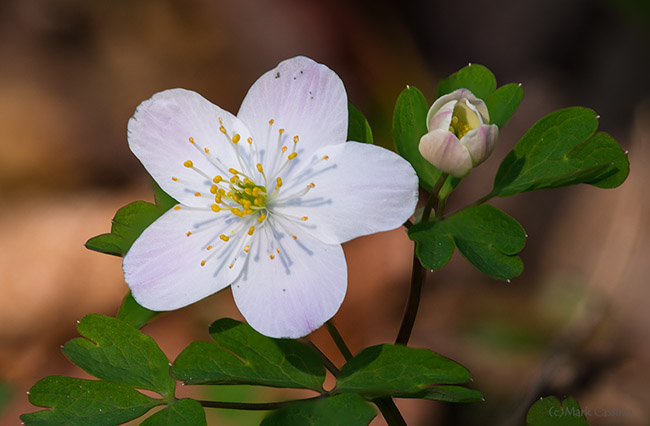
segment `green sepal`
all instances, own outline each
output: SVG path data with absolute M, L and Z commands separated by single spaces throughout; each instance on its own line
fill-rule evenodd
M 275 339 L 264 336 L 248 325 L 232 319 L 225 318 L 215 321 L 210 327 L 210 333 L 215 342 L 193 342 L 177 357 L 171 369 L 172 376 L 186 384 L 211 384 L 220 385 L 245 384 L 278 387 L 313 389 L 320 392 L 325 378 L 325 368 L 318 353 L 310 347 L 296 340 L 288 339 Z
M 482 65 L 478 64 L 469 64 L 439 82 L 437 97 L 440 97 L 456 90 L 464 88 L 469 90 L 476 96 L 484 100 L 496 90 L 497 84 L 495 76 L 489 69 Z
M 428 110 L 428 104 L 423 94 L 416 87 L 408 86 L 401 93 L 396 102 L 393 118 L 393 134 L 396 146 L 397 152 L 411 164 L 417 173 L 420 185 L 426 190 L 430 191 L 440 176 L 442 172 L 426 160 L 420 153 L 418 148 L 421 137 L 427 133 L 426 117 Z
M 507 280 L 521 274 L 523 270 L 523 263 L 517 254 L 524 248 L 526 237 L 525 231 L 517 221 L 500 210 L 490 205 L 481 205 L 465 209 L 443 220 L 420 223 L 412 226 L 408 232 L 409 238 L 416 242 L 416 254 L 424 267 L 432 270 L 440 268 L 450 260 L 455 246 L 473 265 L 486 274 L 494 278 Z
M 111 426 L 118 425 L 139 417 L 155 406 L 162 405 L 163 401 L 151 398 L 127 386 L 116 383 L 59 376 L 49 376 L 40 380 L 30 389 L 29 400 L 34 406 L 50 408 L 48 409 L 21 415 L 22 422 L 29 426 L 57 426 L 61 425 L 72 426 Z
M 367 426 L 376 416 L 375 408 L 357 394 L 342 394 L 317 400 L 292 403 L 272 412 L 262 421 L 261 426 L 311 426 L 315 425 L 322 426 Z
M 393 394 L 392 396 L 397 398 L 424 399 L 447 402 L 458 403 L 466 403 L 483 401 L 484 397 L 482 393 L 476 390 L 467 388 L 462 386 L 452 385 L 442 385 L 429 388 L 419 392 L 411 393 L 401 393 Z
M 168 406 L 153 415 L 140 424 L 140 426 L 207 426 L 205 412 L 200 403 L 192 399 L 186 398 L 174 401 Z
M 595 133 L 598 126 L 598 117 L 592 109 L 573 107 L 553 112 L 535 123 L 505 158 L 499 168 L 494 183 L 494 187 L 491 194 L 502 197 L 533 190 L 553 188 L 583 183 L 603 188 L 612 188 L 621 184 L 626 178 L 629 172 L 629 163 L 626 154 L 612 137 L 603 132 Z
M 86 338 L 76 338 L 69 341 L 62 348 L 64 354 L 75 364 L 91 375 L 101 379 L 141 389 L 146 389 L 154 391 L 164 396 L 169 400 L 173 398 L 176 383 L 169 375 L 169 361 L 165 355 L 152 338 L 144 334 L 132 326 L 118 319 L 96 314 L 91 314 L 84 317 L 78 324 L 78 332 Z
M 172 197 L 167 194 L 154 182 L 154 196 L 156 204 L 149 203 L 144 201 L 135 201 L 119 209 L 115 215 L 112 221 L 111 233 L 103 234 L 90 238 L 85 245 L 88 249 L 116 256 L 123 256 L 126 254 L 133 243 L 146 228 L 168 210 L 177 203 Z
M 372 130 L 364 114 L 351 103 L 348 102 L 348 110 L 349 116 L 347 140 L 373 144 Z
M 583 412 L 577 402 L 571 397 L 564 399 L 561 403 L 555 396 L 542 398 L 533 404 L 529 410 L 526 418 L 527 426 L 587 426 L 588 424 Z
M 123 300 L 116 317 L 117 319 L 121 320 L 134 327 L 140 329 L 155 317 L 159 315 L 161 312 L 149 310 L 138 304 L 136 300 L 133 297 L 131 292 L 129 291 Z
M 454 361 L 444 357 L 427 349 L 422 349 L 398 345 L 384 344 L 366 348 L 346 363 L 341 369 L 337 381 L 336 390 L 341 392 L 360 393 L 375 397 L 380 396 L 419 392 L 436 385 L 465 383 L 471 380 L 470 373 L 466 368 Z
M 520 85 L 512 83 L 500 87 L 489 95 L 485 100 L 490 116 L 490 124 L 496 124 L 499 128 L 503 127 L 511 116 L 516 112 L 523 97 L 523 91 Z

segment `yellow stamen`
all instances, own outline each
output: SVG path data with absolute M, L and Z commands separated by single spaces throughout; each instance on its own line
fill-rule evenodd
M 292 238 L 295 240 L 297 240 L 297 236 L 296 235 L 292 235 Z
M 274 124 L 274 120 L 272 119 L 270 120 L 269 121 L 269 125 L 273 125 Z
M 172 177 L 172 180 L 176 182 L 178 181 L 178 178 L 176 177 Z
M 193 232 L 189 231 L 186 233 L 186 236 L 190 237 L 189 236 L 193 234 L 191 233 Z
M 288 147 L 284 146 L 281 148 L 281 152 L 283 153 L 286 152 L 287 148 Z
M 178 205 L 174 207 L 174 210 L 179 210 L 182 208 Z
M 197 197 L 200 197 L 201 195 L 201 193 L 200 192 L 196 192 L 193 194 Z
M 250 245 L 246 245 L 244 248 L 244 252 L 247 253 L 248 253 L 250 249 Z
M 206 148 L 208 147 L 204 148 L 205 153 L 208 154 L 210 153 L 208 152 L 210 152 L 208 148 Z
M 248 138 L 247 140 L 250 145 L 251 143 L 252 145 L 253 141 L 252 137 L 248 137 Z
M 299 140 L 299 138 L 296 134 L 293 139 L 294 143 L 297 143 Z
M 211 210 L 215 212 L 220 212 L 221 210 L 221 208 L 216 204 L 212 204 L 211 206 Z
M 215 194 L 217 193 L 218 189 L 219 188 L 215 185 L 211 185 L 210 189 L 210 193 Z
M 266 216 L 266 214 L 264 214 L 260 215 L 257 219 L 257 222 L 260 223 L 261 223 L 265 220 Z
M 279 129 L 279 134 L 282 135 L 284 133 L 285 129 Z
M 232 168 L 228 168 L 230 169 L 228 170 L 231 174 L 236 175 L 240 173 L 236 170 L 237 169 Z
M 224 234 L 221 234 L 220 237 L 220 239 L 226 242 L 229 241 L 229 237 Z
M 194 144 L 195 142 L 194 138 L 193 137 L 189 137 L 189 142 Z
M 219 130 L 224 134 L 226 133 L 226 128 L 225 130 L 224 126 L 220 126 Z
M 241 217 L 243 216 L 243 212 L 239 209 L 234 207 L 232 209 L 231 207 L 231 212 L 236 216 Z
M 213 178 L 213 182 L 217 184 L 221 182 L 224 179 L 219 175 L 218 175 Z
M 297 153 L 295 152 L 291 153 L 288 157 L 288 160 L 291 160 L 297 157 Z
M 201 262 L 201 266 L 204 266 L 206 264 L 206 260 L 202 260 Z
M 261 164 L 259 163 L 258 162 L 256 166 L 257 168 L 260 173 L 264 173 L 263 170 L 263 168 Z
M 248 231 L 248 235 L 253 235 L 255 228 L 254 226 L 251 226 Z
M 299 220 L 304 221 L 308 220 L 308 217 L 306 216 L 304 216 Z
M 277 177 L 276 182 L 276 188 L 278 188 L 282 187 L 283 183 L 281 177 Z
M 188 160 L 184 162 L 184 166 L 188 168 L 192 168 L 193 166 L 193 162 L 190 160 Z
M 330 157 L 326 155 L 321 158 L 324 160 L 328 160 L 329 158 Z
M 241 136 L 239 134 L 235 134 L 232 138 L 232 142 L 235 144 L 237 144 L 240 140 Z
M 270 254 L 269 256 L 272 261 L 275 257 L 273 254 Z
M 206 250 L 210 250 L 214 247 L 211 245 L 210 245 L 206 247 Z

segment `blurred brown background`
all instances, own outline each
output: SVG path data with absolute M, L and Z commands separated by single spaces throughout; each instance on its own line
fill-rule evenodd
M 650 3 L 644 0 L 549 0 L 542 2 L 507 0 L 455 2 L 391 1 L 226 0 L 4 0 L 0 2 L 0 370 L 0 425 L 16 425 L 20 413 L 34 410 L 24 394 L 35 381 L 49 374 L 85 375 L 59 352 L 59 346 L 76 335 L 76 320 L 91 312 L 114 314 L 126 290 L 118 259 L 88 251 L 82 245 L 89 237 L 108 231 L 115 210 L 134 199 L 151 200 L 149 178 L 126 146 L 126 123 L 138 104 L 160 90 L 179 86 L 197 91 L 222 107 L 235 113 L 252 81 L 282 60 L 302 53 L 330 66 L 343 78 L 351 101 L 368 115 L 378 143 L 389 147 L 393 103 L 406 83 L 420 88 L 432 103 L 437 80 L 471 62 L 487 65 L 501 83 L 522 82 L 525 95 L 518 113 L 503 130 L 496 153 L 457 188 L 448 207 L 450 212 L 487 193 L 501 158 L 536 120 L 555 109 L 575 105 L 590 106 L 601 114 L 601 129 L 611 133 L 630 153 L 632 172 L 627 182 L 616 190 L 601 190 L 587 186 L 530 193 L 493 202 L 520 221 L 530 237 L 522 254 L 526 272 L 508 284 L 485 278 L 458 255 L 446 268 L 430 274 L 411 344 L 429 348 L 460 361 L 472 371 L 475 387 L 486 395 L 485 403 L 455 405 L 403 400 L 398 402 L 409 425 L 521 425 L 528 405 L 541 395 L 574 395 L 585 409 L 624 410 L 626 417 L 589 417 L 591 425 L 650 425 L 650 293 L 647 288 L 650 220 L 647 192 L 650 161 Z M 355 240 L 345 245 L 350 271 L 349 293 L 335 322 L 354 351 L 395 338 L 407 293 L 412 247 L 402 230 Z M 193 306 L 162 317 L 146 328 L 172 360 L 191 340 L 207 339 L 207 324 L 221 316 L 239 317 L 228 290 Z M 269 400 L 289 397 L 281 391 L 231 388 L 210 391 L 218 398 Z M 258 423 L 261 414 L 209 411 L 210 424 L 242 425 Z M 316 332 L 312 339 L 340 364 L 334 347 L 324 333 Z

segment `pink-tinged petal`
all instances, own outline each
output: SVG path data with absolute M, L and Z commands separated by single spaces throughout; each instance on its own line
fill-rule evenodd
M 229 219 L 226 213 L 216 213 L 209 211 L 198 211 L 180 205 L 178 210 L 172 208 L 147 228 L 134 243 L 124 258 L 123 265 L 125 280 L 131 289 L 134 297 L 143 307 L 159 311 L 172 310 L 188 305 L 219 291 L 234 281 L 243 268 L 242 253 L 243 241 L 232 236 L 227 243 L 220 238 L 221 234 L 231 235 L 236 219 L 232 214 Z M 229 268 L 239 253 L 240 258 Z
M 219 174 L 226 175 L 229 167 L 240 168 L 234 144 L 228 139 L 238 133 L 244 142 L 250 136 L 247 127 L 235 116 L 211 103 L 197 93 L 182 89 L 172 89 L 157 94 L 140 104 L 128 125 L 128 134 L 129 146 L 150 174 L 163 189 L 178 201 L 186 205 L 201 206 L 206 204 L 195 196 L 196 192 L 208 192 L 211 181 L 194 169 L 202 170 L 210 179 Z M 189 168 L 184 165 L 190 159 L 195 169 Z M 220 117 L 226 134 L 220 131 Z M 190 138 L 194 140 L 194 144 L 190 143 Z M 206 147 L 210 153 L 205 152 Z
M 381 147 L 355 142 L 346 143 L 323 148 L 314 154 L 312 167 L 296 172 L 290 181 L 296 183 L 291 187 L 283 188 L 272 208 L 279 213 L 287 216 L 307 219 L 299 222 L 309 233 L 326 243 L 341 243 L 360 236 L 388 230 L 399 227 L 413 214 L 418 198 L 418 181 L 416 173 L 408 162 L 396 154 Z M 289 198 L 291 194 L 304 190 L 308 185 L 313 186 L 305 195 L 282 202 L 283 197 Z
M 342 81 L 332 70 L 305 57 L 296 57 L 282 62 L 274 69 L 264 74 L 253 84 L 245 98 L 238 113 L 238 117 L 248 126 L 261 149 L 265 150 L 263 164 L 268 168 L 270 159 L 274 158 L 281 145 L 287 145 L 291 150 L 294 136 L 299 136 L 298 151 L 299 158 L 307 157 L 321 146 L 345 142 L 347 135 L 348 114 L 346 93 Z M 284 129 L 285 140 L 278 146 L 278 129 Z M 274 120 L 273 126 L 269 126 L 270 119 Z
M 465 177 L 472 169 L 472 163 L 471 158 L 467 149 L 452 132 L 442 129 L 438 129 L 426 134 L 421 138 L 419 146 L 419 151 L 426 160 L 442 171 L 456 177 Z
M 327 245 L 294 227 L 290 222 L 276 216 L 270 219 L 275 230 L 275 238 L 271 238 L 269 227 L 262 231 L 256 240 L 256 246 L 251 248 L 248 266 L 242 275 L 232 285 L 233 296 L 240 311 L 246 320 L 254 329 L 267 336 L 278 338 L 296 338 L 304 336 L 318 328 L 337 312 L 345 296 L 347 285 L 347 270 L 344 255 L 340 245 Z M 273 260 L 268 251 L 268 247 L 273 248 Z
M 455 100 L 451 100 L 440 107 L 427 123 L 427 127 L 429 131 L 437 129 L 441 129 L 448 130 L 451 123 L 454 109 L 457 101 Z
M 470 131 L 461 139 L 461 143 L 466 147 L 472 160 L 473 167 L 477 166 L 486 160 L 490 156 L 494 149 L 498 138 L 498 127 L 495 125 L 483 125 Z

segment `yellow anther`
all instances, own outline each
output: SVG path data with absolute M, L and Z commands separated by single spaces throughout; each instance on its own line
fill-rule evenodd
M 204 151 L 206 154 L 210 154 L 208 153 L 210 152 L 208 148 L 206 148 L 208 147 L 204 148 Z
M 297 136 L 294 136 L 293 141 L 295 143 L 297 143 L 299 140 L 299 136 L 295 135 Z
M 224 234 L 221 234 L 220 237 L 220 239 L 226 242 L 229 241 L 229 237 Z
M 189 230 L 186 234 L 187 238 L 188 237 L 193 234 L 192 233 L 191 230 L 190 232 Z
M 219 130 L 224 134 L 226 133 L 226 130 L 224 126 L 222 126 L 224 125 L 220 126 Z
M 182 208 L 178 205 L 174 207 L 174 210 L 179 210 Z
M 215 197 L 215 202 L 217 203 L 221 203 L 222 201 L 222 195 L 220 194 L 216 194 Z
M 275 257 L 273 254 L 270 254 L 269 256 L 272 261 Z
M 265 173 L 263 171 L 263 168 L 261 164 L 259 163 L 257 163 L 256 168 L 257 166 L 257 170 L 261 173 Z
M 292 235 L 292 238 L 295 240 L 297 240 L 297 236 L 296 235 Z
M 235 169 L 233 168 L 229 168 L 228 170 L 231 174 L 236 175 L 240 173 Z
M 219 194 L 223 196 L 224 195 L 226 195 L 226 192 L 224 188 L 219 188 L 218 191 Z
M 266 214 L 264 214 L 260 215 L 257 219 L 257 222 L 260 223 L 261 223 L 265 220 L 266 216 Z
M 258 197 L 260 195 L 261 189 L 258 187 L 254 187 L 252 191 L 252 195 L 255 197 Z
M 189 142 L 194 144 L 195 142 L 194 138 L 193 137 L 189 137 Z
M 244 215 L 248 215 L 253 213 L 253 210 L 251 209 L 245 209 L 243 213 Z
M 297 157 L 297 153 L 295 152 L 291 153 L 288 157 L 288 160 L 291 160 Z
M 248 137 L 248 138 L 247 140 L 250 145 L 251 143 L 252 145 L 253 141 L 252 137 Z
M 234 184 L 235 183 L 239 180 L 239 177 L 235 175 L 230 178 L 230 182 Z
M 240 140 L 241 136 L 239 134 L 235 134 L 232 138 L 232 142 L 235 144 L 237 144 Z
M 253 192 L 251 188 L 245 188 L 244 191 L 247 195 L 252 195 L 252 191 Z
M 299 220 L 304 221 L 308 220 L 308 217 L 306 216 L 304 216 Z
M 233 207 L 229 210 L 236 216 L 241 217 L 243 216 L 243 212 L 240 209 Z
M 206 251 L 207 249 L 208 251 L 212 249 L 213 247 L 214 246 L 210 245 L 206 247 Z
M 253 235 L 255 228 L 254 226 L 251 226 L 248 231 L 248 235 Z
M 244 248 L 244 252 L 247 253 L 248 253 L 250 249 L 250 245 L 246 245 Z
M 276 251 L 279 255 L 280 253 L 280 249 L 278 248 L 276 248 Z
M 269 125 L 273 125 L 274 124 L 274 120 L 272 119 L 270 120 L 269 121 Z
M 176 182 L 178 181 L 178 178 L 176 177 L 172 177 L 172 180 Z
M 188 160 L 184 162 L 184 166 L 188 168 L 192 168 L 193 166 L 193 162 L 190 160 Z
M 282 187 L 283 183 L 281 177 L 277 177 L 276 180 L 276 188 L 278 188 Z
M 217 193 L 218 189 L 219 188 L 215 185 L 211 185 L 210 189 L 210 193 L 215 194 Z
M 231 193 L 229 193 L 231 197 L 233 200 L 234 201 L 238 203 L 240 199 L 240 197 L 235 193 L 229 192 Z
M 315 187 L 315 183 L 313 182 L 311 182 L 308 186 L 307 184 L 307 188 L 313 188 Z
M 211 210 L 215 212 L 220 212 L 221 210 L 221 208 L 216 204 L 212 204 L 211 206 Z
M 201 266 L 204 266 L 206 264 L 206 260 L 202 260 L 201 262 Z
M 200 192 L 196 192 L 193 194 L 197 197 L 200 197 L 201 195 L 201 193 Z
M 229 265 L 229 269 L 232 269 L 234 265 L 234 263 L 232 263 Z
M 219 175 L 218 175 L 213 178 L 213 182 L 217 184 L 221 182 L 224 179 Z
M 326 155 L 321 158 L 324 160 L 328 160 L 329 158 L 330 157 Z
M 218 122 L 221 124 L 223 124 L 223 121 L 221 117 L 218 117 Z
M 287 148 L 288 147 L 284 146 L 281 148 L 281 152 L 283 153 L 286 152 Z
M 285 129 L 279 129 L 279 134 L 282 135 L 284 133 Z
M 244 182 L 247 184 L 253 184 L 253 183 L 248 177 L 244 177 Z

